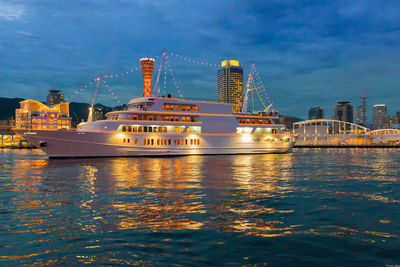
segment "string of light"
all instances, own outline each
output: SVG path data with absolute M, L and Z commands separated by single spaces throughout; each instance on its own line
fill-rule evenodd
M 219 65 L 217 64 L 209 63 L 209 62 L 202 60 L 200 60 L 192 58 L 185 56 L 180 55 L 176 53 L 171 52 L 169 53 L 172 57 L 173 56 L 178 59 L 191 63 L 193 63 L 199 65 L 211 67 L 215 68 Z
M 171 75 L 173 82 L 173 83 L 175 86 L 177 90 L 178 96 L 178 97 L 183 98 L 183 95 L 178 84 L 173 70 L 172 71 L 172 67 L 168 58 L 168 56 L 166 56 L 165 61 L 167 68 L 169 71 Z

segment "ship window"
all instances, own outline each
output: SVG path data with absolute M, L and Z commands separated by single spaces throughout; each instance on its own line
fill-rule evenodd
M 166 133 L 167 133 L 167 127 L 163 127 L 163 132 Z
M 195 118 L 193 117 L 191 117 L 191 122 L 195 122 Z
M 164 145 L 164 139 L 161 139 L 161 145 Z
M 171 139 L 168 139 L 168 144 L 171 145 Z
M 137 143 L 137 139 L 135 137 L 134 142 L 135 146 Z
M 143 120 L 147 120 L 147 115 L 143 115 Z
M 137 115 L 135 114 L 132 115 L 132 120 L 137 120 Z
M 188 140 L 186 138 L 185 140 L 185 145 L 189 144 L 188 143 Z
M 178 144 L 177 143 L 177 140 L 175 138 L 174 140 L 174 145 Z
M 126 141 L 125 137 L 123 140 L 123 143 L 127 142 Z
M 138 132 L 143 132 L 143 126 L 139 126 L 138 128 Z
M 190 144 L 193 145 L 193 139 L 190 139 Z
M 132 132 L 132 127 L 130 126 L 128 126 L 127 129 L 128 132 Z
M 122 126 L 122 131 L 125 132 L 126 132 L 126 126 Z
M 148 127 L 148 132 L 152 132 L 153 127 L 148 126 L 150 127 Z
M 133 132 L 137 132 L 137 126 L 133 126 L 132 129 Z
M 179 111 L 177 110 L 179 110 L 179 105 L 175 105 L 175 110 Z
M 179 117 L 177 116 L 175 116 L 175 121 L 179 121 Z
M 180 139 L 178 139 L 177 142 L 178 145 L 180 145 Z
M 143 139 L 143 145 L 146 145 L 146 139 Z
M 160 132 L 162 132 L 162 127 L 160 125 L 158 128 L 158 132 L 162 133 Z
M 147 139 L 147 145 L 150 145 L 150 139 Z
M 127 143 L 130 143 L 130 139 L 127 139 Z
M 140 113 L 138 116 L 138 120 L 142 120 L 142 115 Z
M 187 133 L 201 133 L 201 127 L 199 126 L 189 126 L 187 130 Z
M 157 139 L 157 145 L 160 145 L 160 139 Z
M 151 139 L 151 145 L 154 145 L 154 139 Z

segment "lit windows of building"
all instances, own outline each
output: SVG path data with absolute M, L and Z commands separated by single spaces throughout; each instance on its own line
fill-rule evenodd
M 218 68 L 217 75 L 217 86 L 218 90 L 217 94 L 218 102 L 223 103 L 229 103 L 234 104 L 233 111 L 236 112 L 241 112 L 243 104 L 243 67 L 239 65 L 239 60 L 225 60 L 221 62 L 221 66 Z
M 71 129 L 71 117 L 69 117 L 69 103 L 63 102 L 53 106 L 49 107 L 44 104 L 34 100 L 25 100 L 20 102 L 20 108 L 16 110 L 16 128 L 23 128 L 39 130 L 48 130 L 67 129 Z
M 373 106 L 373 128 L 376 129 L 381 129 L 385 128 L 385 118 L 387 115 L 387 108 L 385 104 L 378 104 Z
M 49 106 L 55 105 L 60 103 L 63 102 L 64 102 L 64 95 L 60 93 L 62 91 L 58 90 L 49 90 L 49 92 L 46 96 L 46 105 Z

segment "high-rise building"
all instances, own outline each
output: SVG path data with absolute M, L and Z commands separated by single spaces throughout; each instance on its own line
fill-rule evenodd
M 387 108 L 385 104 L 378 104 L 373 106 L 373 128 L 376 129 L 383 129 L 385 124 L 385 118 L 387 115 Z
M 361 98 L 361 102 L 360 119 L 360 123 L 358 124 L 366 126 L 367 124 L 366 110 L 366 106 L 367 96 L 366 98 L 365 93 L 362 93 Z
M 398 124 L 399 120 L 398 120 L 397 116 L 393 115 L 388 115 L 384 117 L 384 120 L 383 129 L 390 129 L 394 128 L 395 125 Z
M 339 101 L 341 102 L 337 102 L 337 104 L 335 108 L 335 112 L 334 119 L 336 120 L 348 122 L 353 123 L 353 108 L 349 101 Z
M 62 92 L 59 90 L 49 90 L 49 92 L 46 96 L 46 105 L 49 106 L 55 105 L 60 103 L 63 102 L 64 102 L 64 95 L 60 93 Z
M 144 58 L 140 59 L 140 60 L 143 78 L 144 90 L 144 97 L 151 97 L 151 89 L 152 81 L 153 69 L 155 60 L 151 58 Z
M 243 67 L 239 65 L 239 60 L 228 60 L 230 59 L 221 61 L 221 65 L 218 69 L 217 74 L 217 86 L 218 92 L 217 94 L 218 102 L 234 104 L 233 112 L 241 112 L 243 104 Z
M 314 107 L 310 108 L 308 113 L 309 115 L 309 120 L 318 119 L 323 119 L 324 117 L 324 111 L 322 107 L 320 106 L 316 106 L 318 107 Z
M 359 125 L 362 125 L 362 106 L 357 106 L 355 110 L 355 123 Z

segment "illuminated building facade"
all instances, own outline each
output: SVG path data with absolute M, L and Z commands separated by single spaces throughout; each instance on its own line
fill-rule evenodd
M 16 128 L 22 128 L 42 130 L 71 129 L 71 119 L 69 116 L 69 102 L 63 102 L 56 105 L 50 106 L 50 107 L 40 102 L 33 100 L 25 100 L 20 102 L 20 108 L 16 110 Z
M 218 69 L 217 74 L 217 87 L 218 91 L 217 94 L 218 102 L 223 103 L 229 103 L 234 104 L 233 111 L 236 112 L 241 112 L 243 104 L 243 67 L 239 65 L 239 60 L 228 60 L 221 61 L 221 65 Z
M 144 90 L 144 97 L 151 97 L 151 89 L 152 79 L 154 64 L 155 60 L 151 58 L 144 58 L 140 59 L 140 60 L 143 78 Z
M 397 116 L 393 115 L 387 115 L 386 117 L 385 115 L 383 129 L 391 129 L 395 128 L 396 124 L 398 124 L 399 121 L 398 120 Z
M 58 90 L 49 90 L 49 92 L 46 96 L 46 105 L 49 106 L 50 106 L 64 102 L 64 95 L 60 93 L 62 91 Z
M 387 115 L 387 108 L 385 104 L 378 104 L 373 106 L 373 128 L 376 129 L 383 129 L 385 125 L 385 118 Z
M 323 119 L 324 117 L 324 111 L 322 107 L 321 106 L 317 106 L 317 107 L 310 108 L 309 111 L 309 120 L 316 119 Z

